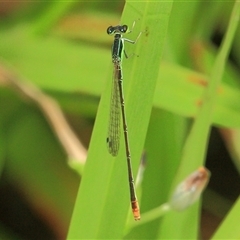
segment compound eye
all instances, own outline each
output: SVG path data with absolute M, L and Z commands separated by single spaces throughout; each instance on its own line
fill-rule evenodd
M 126 33 L 128 29 L 128 26 L 126 25 L 122 25 L 121 30 L 122 33 Z
M 107 34 L 112 34 L 114 31 L 114 27 L 111 26 L 107 28 Z

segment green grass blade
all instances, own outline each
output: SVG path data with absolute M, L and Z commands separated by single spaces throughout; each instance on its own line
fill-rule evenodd
M 100 238 L 105 239 L 109 238 L 114 239 L 122 237 L 130 204 L 129 199 L 129 192 L 127 178 L 127 171 L 123 137 L 122 135 L 119 154 L 115 159 L 108 154 L 106 144 L 107 128 L 109 113 L 109 107 L 111 84 L 111 78 L 109 74 L 109 79 L 105 90 L 101 99 L 92 137 L 89 152 L 88 158 L 75 207 L 69 232 L 68 238 L 73 239 Z M 140 31 L 144 31 L 136 46 L 126 45 L 126 52 L 138 54 L 139 58 L 135 56 L 123 62 L 125 102 L 129 136 L 132 155 L 133 168 L 135 175 L 141 156 L 152 106 L 153 97 L 159 69 L 160 60 L 167 28 L 169 15 L 171 10 L 172 1 L 166 2 L 157 2 L 145 1 L 136 3 L 132 2 L 125 4 L 122 22 L 131 26 L 133 21 L 139 19 L 136 23 L 133 33 L 127 37 L 131 39 L 135 39 Z M 110 52 L 109 55 L 109 63 L 105 63 L 110 65 Z
M 142 239 L 159 239 L 158 232 L 162 227 L 161 224 L 162 218 L 160 218 L 159 209 L 162 213 L 162 207 L 158 207 L 167 201 L 170 187 L 177 170 L 182 147 L 183 139 L 185 135 L 186 127 L 186 119 L 164 110 L 153 108 L 152 112 L 145 144 L 146 158 L 146 167 L 141 189 L 143 193 L 141 197 L 142 216 L 142 220 L 135 224 L 136 227 L 127 235 L 125 239 L 141 238 Z M 147 219 L 149 222 L 145 223 Z M 158 210 L 155 211 L 157 206 Z M 142 225 L 143 221 L 145 225 Z
M 232 208 L 230 212 L 227 216 L 214 235 L 211 239 L 232 239 L 232 240 L 236 239 L 240 239 L 240 230 L 238 222 L 239 222 L 240 203 L 240 198 L 238 198 L 238 199 Z
M 191 117 L 195 117 L 202 99 L 202 95 L 207 86 L 209 80 L 209 76 L 195 72 L 187 68 L 174 64 L 163 62 L 159 73 L 159 81 L 158 81 L 154 97 L 154 106 L 163 109 L 176 113 L 182 116 Z M 223 83 L 218 87 L 217 94 L 216 104 L 212 119 L 214 124 L 226 127 L 240 127 L 240 104 L 239 100 L 240 96 L 240 91 L 233 87 L 230 87 L 227 83 Z M 237 76 L 225 76 L 225 79 L 237 79 Z M 228 68 L 226 73 L 230 74 L 232 69 Z
M 199 107 L 199 111 L 195 121 L 183 149 L 183 154 L 178 172 L 173 183 L 173 187 L 185 177 L 200 166 L 204 164 L 205 155 L 207 146 L 209 133 L 212 122 L 212 118 L 217 96 L 217 90 L 220 84 L 225 66 L 225 64 L 231 46 L 238 22 L 240 7 L 240 3 L 236 2 L 228 28 L 227 32 L 215 61 L 207 88 L 204 93 L 202 103 Z M 164 218 L 160 232 L 161 238 L 165 238 L 192 239 L 197 239 L 197 233 L 199 204 L 196 204 L 181 214 L 172 212 Z M 171 226 L 177 226 L 173 232 Z M 188 231 L 184 230 L 189 226 L 192 226 Z
M 3 58 L 15 66 L 16 70 L 39 87 L 55 91 L 67 93 L 69 101 L 66 105 L 68 109 L 72 108 L 78 114 L 81 110 L 85 115 L 84 108 L 90 109 L 80 98 L 76 102 L 76 96 L 70 95 L 73 91 L 79 90 L 85 93 L 90 97 L 94 96 L 98 97 L 104 88 L 104 84 L 110 64 L 109 58 L 110 52 L 95 46 L 69 44 L 61 39 L 51 37 L 40 39 L 27 35 L 30 26 L 25 26 L 19 25 L 17 29 L 1 32 L 0 51 Z M 160 108 L 188 117 L 195 117 L 198 109 L 198 103 L 201 101 L 202 93 L 206 87 L 209 76 L 197 72 L 173 63 L 165 62 L 161 65 L 154 97 L 154 106 Z M 216 105 L 213 117 L 213 123 L 219 125 L 226 127 L 240 127 L 240 92 L 236 87 L 230 86 L 228 82 L 237 82 L 239 77 L 232 69 L 229 64 L 224 75 L 224 80 L 219 89 Z M 204 50 L 197 59 L 204 64 L 204 71 L 207 72 L 212 65 L 214 55 Z M 130 55 L 132 52 L 132 46 L 126 46 Z M 94 65 L 95 71 L 89 71 L 89 65 Z M 95 104 L 92 116 L 95 116 L 95 110 L 97 107 Z M 60 67 L 62 71 L 52 71 Z M 18 38 L 13 37 L 18 33 Z M 101 35 L 106 35 L 104 31 Z M 100 77 L 98 72 L 102 72 Z M 71 58 L 71 64 L 68 63 Z M 131 20 L 128 24 L 132 24 Z M 109 61 L 109 65 L 105 63 Z M 95 56 L 93 58 L 88 56 Z M 96 85 L 96 78 L 98 80 Z
M 190 133 L 183 151 L 182 167 L 188 171 L 186 172 L 182 173 L 178 180 L 182 179 L 184 175 L 186 175 L 191 172 L 203 163 L 207 145 L 209 132 L 212 123 L 212 119 L 214 111 L 214 107 L 216 103 L 217 95 L 217 91 L 221 81 L 229 51 L 232 43 L 234 34 L 236 30 L 237 24 L 238 22 L 235 20 L 239 18 L 240 3 L 238 2 L 235 6 L 233 10 L 232 18 L 231 18 L 227 32 L 215 61 L 210 78 L 210 80 L 204 94 L 202 102 L 199 108 L 199 111 L 196 117 L 196 120 Z
M 183 159 L 184 164 L 183 168 L 187 167 L 189 172 L 193 171 L 199 165 L 203 162 L 209 131 L 211 125 L 213 112 L 213 107 L 215 104 L 217 96 L 217 88 L 219 87 L 220 83 L 223 73 L 226 60 L 231 44 L 233 38 L 233 34 L 236 29 L 236 21 L 231 21 L 225 39 L 217 57 L 210 77 L 211 79 L 206 89 L 204 94 L 202 103 L 197 114 L 195 122 L 185 145 Z M 189 163 L 192 163 L 192 166 L 189 166 Z M 179 180 L 183 178 L 182 175 Z M 199 146 L 196 149 L 195 146 Z M 186 172 L 183 174 L 186 175 Z

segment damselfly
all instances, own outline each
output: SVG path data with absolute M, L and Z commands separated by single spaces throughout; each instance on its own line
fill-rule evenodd
M 119 148 L 120 142 L 120 115 L 122 115 L 123 128 L 126 154 L 128 170 L 128 174 L 130 191 L 130 195 L 131 205 L 135 221 L 136 220 L 140 220 L 140 210 L 136 194 L 133 175 L 132 170 L 130 149 L 129 142 L 126 116 L 124 102 L 123 81 L 122 58 L 124 54 L 127 59 L 127 55 L 124 49 L 124 41 L 135 44 L 141 35 L 141 31 L 135 41 L 124 38 L 123 35 L 125 33 L 130 33 L 131 30 L 128 31 L 128 25 L 120 25 L 116 26 L 112 26 L 108 27 L 107 32 L 110 35 L 114 35 L 114 41 L 112 47 L 112 51 L 113 73 L 113 79 L 111 97 L 110 118 L 109 125 L 107 142 L 109 153 L 113 155 L 113 156 L 117 156 Z M 135 23 L 134 21 L 132 28 L 133 29 Z

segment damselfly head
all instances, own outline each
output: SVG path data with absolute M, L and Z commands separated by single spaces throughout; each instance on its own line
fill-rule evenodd
M 126 33 L 128 29 L 128 26 L 126 25 L 119 25 L 117 26 L 109 26 L 107 29 L 107 34 L 112 35 L 110 34 L 121 33 Z

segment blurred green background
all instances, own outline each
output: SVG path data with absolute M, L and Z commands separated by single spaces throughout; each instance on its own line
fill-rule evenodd
M 0 1 L 0 66 L 17 75 L 16 80 L 24 84 L 30 82 L 59 103 L 71 127 L 87 149 L 88 147 L 100 97 L 111 72 L 111 58 L 110 51 L 112 39 L 106 33 L 107 26 L 119 23 L 125 1 L 53 2 L 22 2 Z M 68 166 L 69 158 L 39 106 L 3 78 L 3 71 L 0 71 L 0 170 L 1 174 L 0 189 L 0 239 L 65 239 L 67 234 L 76 196 L 81 178 L 79 173 Z M 187 2 L 175 1 L 173 5 L 161 68 L 159 74 L 159 81 L 156 87 L 152 112 L 145 144 L 146 158 L 147 164 L 141 188 L 141 205 L 144 213 L 167 200 L 171 182 L 167 181 L 176 173 L 176 165 L 172 168 L 168 163 L 168 158 L 172 156 L 177 161 L 192 120 L 196 113 L 203 89 L 207 84 L 206 75 L 210 72 L 215 55 L 224 35 L 233 5 L 233 2 L 215 2 L 195 1 Z M 239 70 L 240 62 L 240 32 L 238 28 L 228 62 L 214 115 L 214 124 L 209 143 L 206 165 L 212 173 L 211 181 L 203 199 L 199 239 L 209 239 L 238 196 L 240 187 L 239 178 L 240 162 L 239 158 L 240 96 Z M 158 239 L 160 219 L 142 226 L 125 237 L 133 239 L 144 238 Z

